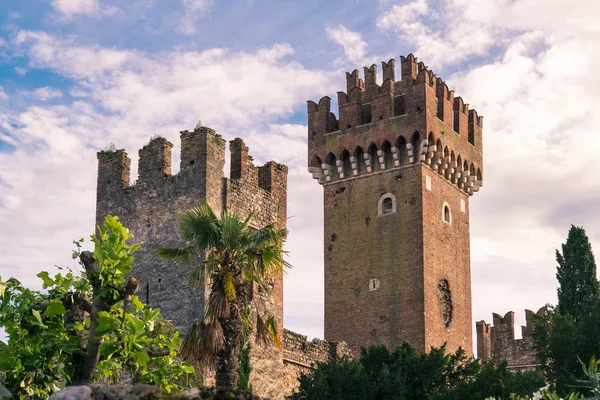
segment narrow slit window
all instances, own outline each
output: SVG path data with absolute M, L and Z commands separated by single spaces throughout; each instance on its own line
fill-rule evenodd
M 442 214 L 442 218 L 444 222 L 451 225 L 452 223 L 452 216 L 451 211 L 449 205 L 445 202 L 443 206 Z

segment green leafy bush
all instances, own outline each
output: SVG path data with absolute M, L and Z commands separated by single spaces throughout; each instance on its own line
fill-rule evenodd
M 81 251 L 82 240 L 74 242 L 77 247 L 72 258 L 78 258 L 84 268 L 82 272 L 70 272 L 53 276 L 46 272 L 39 273 L 45 292 L 27 289 L 14 277 L 0 284 L 0 325 L 6 332 L 8 339 L 6 343 L 0 342 L 0 370 L 4 379 L 4 385 L 18 398 L 46 399 L 52 393 L 71 383 L 117 382 L 122 376 L 129 376 L 132 381 L 157 385 L 169 392 L 190 386 L 189 378 L 194 371 L 193 367 L 179 362 L 176 357 L 180 342 L 177 331 L 171 323 L 162 317 L 159 310 L 145 307 L 135 295 L 140 283 L 133 277 L 126 278 L 132 269 L 133 255 L 140 245 L 128 245 L 129 233 L 116 217 L 108 216 L 98 234 L 93 236 L 94 252 Z
M 425 399 L 448 400 L 460 399 L 483 400 L 490 396 L 504 399 L 508 399 L 511 393 L 526 395 L 532 393 L 544 384 L 543 376 L 536 372 L 511 374 L 506 368 L 506 364 L 495 365 L 491 363 L 482 368 L 477 360 L 469 359 L 461 348 L 454 353 L 446 353 L 445 347 L 433 348 L 427 353 L 421 353 L 406 343 L 392 352 L 382 345 L 372 346 L 367 349 L 362 348 L 360 359 L 343 358 L 327 363 L 318 363 L 315 370 L 309 374 L 301 376 L 299 390 L 294 395 L 295 400 L 352 400 Z

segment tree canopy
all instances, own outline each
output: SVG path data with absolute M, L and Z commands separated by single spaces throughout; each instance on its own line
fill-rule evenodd
M 514 374 L 506 370 L 506 364 L 496 365 L 490 363 L 483 367 L 476 361 L 467 357 L 464 351 L 460 349 L 454 353 L 446 353 L 445 347 L 433 348 L 427 353 L 421 353 L 405 342 L 401 347 L 391 351 L 382 345 L 371 346 L 367 349 L 363 348 L 359 359 L 342 358 L 329 363 L 319 363 L 314 371 L 301 377 L 299 390 L 294 396 L 294 400 L 396 400 L 429 399 L 441 400 L 478 399 L 483 400 L 489 397 L 508 398 L 511 393 L 529 395 L 544 385 L 543 377 L 537 372 L 518 373 Z
M 559 284 L 558 293 L 558 303 L 557 310 L 560 314 L 571 316 L 576 323 L 579 318 L 585 303 L 591 299 L 597 298 L 599 293 L 599 285 L 596 273 L 596 266 L 593 252 L 589 241 L 584 229 L 580 227 L 571 226 L 566 242 L 562 246 L 562 253 L 556 250 L 556 259 L 558 264 L 556 276 Z

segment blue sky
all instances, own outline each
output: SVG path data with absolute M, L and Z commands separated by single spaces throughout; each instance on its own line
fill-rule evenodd
M 516 311 L 518 322 L 524 322 L 523 308 L 535 309 L 555 301 L 554 250 L 560 246 L 571 223 L 585 226 L 593 245 L 600 242 L 600 222 L 596 208 L 600 198 L 600 182 L 595 175 L 600 147 L 598 103 L 600 65 L 598 11 L 593 0 L 545 2 L 543 9 L 537 0 L 292 1 L 142 0 L 5 0 L 0 5 L 0 275 L 14 276 L 37 288 L 36 272 L 70 263 L 71 240 L 90 234 L 94 220 L 96 152 L 112 142 L 129 150 L 135 171 L 137 150 L 156 132 L 175 142 L 174 166 L 178 165 L 178 131 L 194 127 L 199 119 L 229 139 L 243 136 L 257 161 L 275 160 L 289 164 L 290 252 L 295 268 L 285 280 L 286 327 L 311 336 L 322 336 L 322 190 L 306 170 L 306 102 L 345 89 L 345 72 L 413 52 L 484 117 L 484 152 L 485 186 L 471 200 L 471 242 L 474 320 L 491 319 L 491 312 Z

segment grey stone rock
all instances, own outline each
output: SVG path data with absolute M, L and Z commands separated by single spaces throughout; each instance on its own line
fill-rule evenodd
M 93 400 L 92 395 L 92 389 L 87 386 L 72 386 L 63 389 L 60 391 L 51 395 L 49 400 Z

